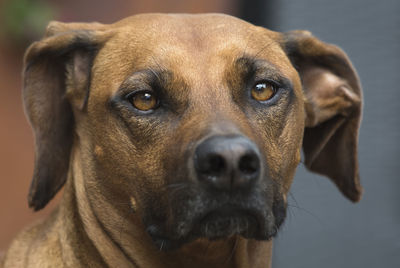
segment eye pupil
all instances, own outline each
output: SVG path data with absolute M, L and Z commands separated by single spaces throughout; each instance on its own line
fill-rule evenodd
M 275 95 L 276 91 L 275 87 L 272 85 L 268 83 L 262 82 L 263 83 L 258 83 L 252 88 L 251 92 L 252 98 L 258 101 L 266 101 L 270 99 Z
M 148 111 L 153 109 L 157 107 L 158 102 L 157 98 L 152 94 L 148 92 L 137 92 L 132 96 L 130 101 L 135 108 L 142 111 Z

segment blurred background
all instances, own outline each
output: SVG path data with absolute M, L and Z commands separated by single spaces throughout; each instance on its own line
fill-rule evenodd
M 348 268 L 369 267 L 400 267 L 400 86 L 400 1 L 396 0 L 242 0 L 184 0 L 154 0 L 138 1 L 114 0 L 0 0 L 0 251 L 6 249 L 11 240 L 21 228 L 48 214 L 58 202 L 61 193 L 42 211 L 34 213 L 27 207 L 27 194 L 33 169 L 33 135 L 23 113 L 21 98 L 21 76 L 23 52 L 29 43 L 40 38 L 48 21 L 54 19 L 66 22 L 79 21 L 95 21 L 110 23 L 132 14 L 147 12 L 184 12 L 188 13 L 219 12 L 230 14 L 277 31 L 286 31 L 296 29 L 307 29 L 324 41 L 338 45 L 346 51 L 359 73 L 363 85 L 365 106 L 360 135 L 360 173 L 365 192 L 361 203 L 353 204 L 346 200 L 328 179 L 309 172 L 300 164 L 291 192 L 288 218 L 274 243 L 273 268 L 300 267 Z

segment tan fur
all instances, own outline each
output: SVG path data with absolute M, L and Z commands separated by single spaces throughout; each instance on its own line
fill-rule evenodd
M 25 107 L 35 133 L 36 143 L 35 172 L 29 198 L 30 205 L 35 209 L 41 209 L 66 181 L 63 198 L 60 205 L 49 218 L 24 230 L 12 243 L 5 256 L 3 267 L 211 267 L 270 267 L 272 241 L 259 241 L 236 236 L 214 241 L 200 238 L 170 252 L 156 248 L 146 231 L 142 218 L 149 203 L 160 204 L 159 210 L 174 210 L 168 204 L 166 185 L 181 182 L 171 175 L 178 174 L 193 143 L 202 139 L 209 134 L 243 134 L 256 144 L 264 156 L 279 195 L 285 200 L 297 166 L 300 160 L 300 149 L 304 146 L 307 168 L 330 177 L 343 193 L 353 201 L 359 200 L 361 194 L 357 163 L 357 136 L 361 112 L 361 91 L 356 73 L 344 53 L 334 46 L 323 43 L 307 32 L 299 31 L 282 34 L 258 27 L 229 16 L 216 14 L 185 15 L 144 14 L 131 17 L 111 25 L 93 24 L 67 24 L 52 22 L 47 29 L 46 37 L 29 48 L 25 57 L 26 64 L 24 97 Z M 116 113 L 110 105 L 110 100 L 122 85 L 128 88 L 135 86 L 134 73 L 148 68 L 173 70 L 164 83 L 177 108 L 166 116 L 151 122 L 124 109 Z M 266 110 L 256 111 L 247 103 L 232 100 L 232 91 L 239 91 L 241 68 L 235 60 L 245 55 L 267 62 L 272 70 L 288 79 L 293 86 L 293 95 Z M 195 179 L 189 174 L 185 179 L 191 184 Z

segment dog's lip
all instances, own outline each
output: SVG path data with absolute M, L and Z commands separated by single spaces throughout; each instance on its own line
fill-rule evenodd
M 210 221 L 216 218 L 231 217 L 229 218 L 238 217 L 254 218 L 258 223 L 258 217 L 257 213 L 251 210 L 229 205 L 225 205 L 223 206 L 207 212 L 202 215 L 197 222 L 202 223 L 206 223 L 204 222 Z
M 178 248 L 184 244 L 201 237 L 207 238 L 211 240 L 220 239 L 238 235 L 248 239 L 264 240 L 268 240 L 274 235 L 276 230 L 271 231 L 267 219 L 270 215 L 264 211 L 258 208 L 244 205 L 227 203 L 223 205 L 211 208 L 189 221 L 176 222 L 175 226 L 179 232 L 171 230 L 168 232 L 157 224 L 150 224 L 146 229 L 156 246 L 161 250 L 172 250 Z
M 192 234 L 208 237 L 210 239 L 216 239 L 234 235 L 253 236 L 265 227 L 263 225 L 262 215 L 254 210 L 244 208 L 230 205 L 225 205 L 204 213 L 193 222 L 192 230 Z M 214 226 L 217 230 L 218 235 L 213 235 L 206 231 L 210 226 Z M 237 225 L 240 221 L 241 228 Z

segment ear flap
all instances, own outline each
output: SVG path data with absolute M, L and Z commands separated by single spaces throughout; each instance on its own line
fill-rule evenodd
M 74 121 L 70 99 L 74 97 L 76 102 L 80 102 L 80 108 L 84 108 L 88 94 L 91 66 L 94 55 L 101 43 L 98 31 L 103 27 L 99 24 L 66 24 L 53 22 L 49 25 L 44 39 L 34 43 L 27 49 L 24 60 L 24 84 L 23 93 L 24 107 L 35 134 L 35 162 L 34 173 L 28 197 L 29 206 L 36 210 L 43 208 L 64 184 L 66 179 L 69 166 L 70 153 L 74 137 Z
M 324 43 L 305 31 L 292 31 L 284 34 L 284 48 L 293 64 L 298 71 L 302 81 L 305 99 L 306 120 L 303 144 L 306 167 L 310 170 L 328 176 L 337 186 L 346 197 L 355 202 L 360 200 L 362 192 L 360 184 L 357 153 L 358 137 L 358 132 L 361 118 L 362 100 L 361 86 L 356 72 L 346 54 L 336 46 Z

